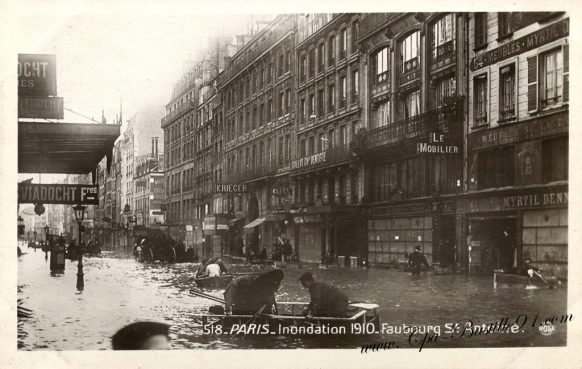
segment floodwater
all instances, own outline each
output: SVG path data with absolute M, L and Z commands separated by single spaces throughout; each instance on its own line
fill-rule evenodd
M 172 347 L 177 349 L 286 348 L 358 348 L 366 344 L 392 341 L 401 348 L 419 349 L 424 334 L 440 333 L 439 339 L 426 342 L 423 349 L 438 347 L 493 347 L 562 346 L 566 344 L 567 324 L 555 324 L 553 332 L 541 334 L 538 323 L 546 318 L 566 314 L 567 287 L 562 286 L 555 290 L 517 287 L 493 289 L 492 277 L 456 275 L 424 275 L 418 280 L 403 272 L 383 269 L 318 269 L 314 266 L 299 269 L 294 264 L 284 269 L 285 277 L 277 297 L 278 301 L 309 301 L 308 294 L 297 280 L 303 272 L 310 271 L 320 280 L 337 286 L 344 290 L 352 301 L 368 301 L 380 304 L 381 333 L 372 335 L 334 336 L 330 335 L 310 336 L 205 336 L 193 314 L 206 313 L 215 302 L 188 294 L 194 286 L 190 280 L 194 275 L 199 264 L 191 263 L 169 265 L 155 264 L 145 265 L 130 259 L 102 258 L 84 258 L 85 289 L 81 295 L 76 292 L 76 261 L 67 261 L 65 273 L 58 276 L 50 276 L 49 265 L 42 252 L 30 250 L 18 260 L 18 297 L 23 307 L 33 311 L 32 317 L 18 319 L 18 348 L 22 350 L 105 350 L 111 348 L 110 339 L 117 329 L 137 320 L 163 321 L 171 325 Z M 506 317 L 509 325 L 517 320 L 521 328 L 514 333 L 477 334 L 477 330 L 457 329 L 453 334 L 452 325 L 457 321 L 464 327 L 469 319 L 475 324 L 491 324 Z M 227 264 L 229 271 L 240 272 L 256 271 L 265 267 Z M 410 326 L 418 326 L 418 332 L 410 340 Z M 221 298 L 222 291 L 205 291 Z

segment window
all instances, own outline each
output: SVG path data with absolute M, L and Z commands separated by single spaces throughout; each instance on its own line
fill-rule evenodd
M 546 140 L 542 142 L 542 173 L 544 182 L 548 182 L 564 180 L 568 180 L 568 136 L 556 139 Z
M 288 73 L 290 70 L 291 59 L 290 54 L 291 56 L 290 51 L 287 51 L 286 54 L 286 68 L 285 68 Z
M 311 78 L 314 76 L 315 72 L 315 49 L 311 49 L 310 51 L 309 49 L 309 61 L 308 59 L 309 65 L 308 64 L 309 71 L 309 78 Z
M 328 111 L 329 113 L 333 113 L 335 109 L 335 86 L 333 85 L 329 85 L 328 88 Z
M 498 15 L 498 38 L 502 38 L 511 33 L 512 32 L 512 28 L 511 21 L 512 20 L 511 13 L 505 13 L 499 12 Z
M 301 122 L 304 122 L 307 114 L 306 109 L 306 103 L 305 98 L 301 98 L 300 101 L 300 116 Z
M 432 54 L 433 59 L 435 59 L 446 53 L 450 51 L 454 50 L 455 30 L 455 15 L 451 13 L 451 14 L 446 15 L 439 20 L 433 25 Z
M 357 70 L 353 70 L 352 73 L 352 97 L 354 98 L 354 102 L 353 100 L 352 103 L 356 103 L 357 101 L 356 99 L 359 94 L 359 71 Z
M 304 138 L 300 140 L 299 145 L 299 151 L 300 157 L 302 157 L 306 156 L 306 141 Z
M 307 70 L 307 57 L 304 55 L 301 56 L 300 69 L 300 80 L 301 82 L 305 82 Z
M 324 91 L 323 89 L 319 89 L 318 92 L 318 97 L 317 101 L 318 107 L 318 114 L 320 117 L 324 116 L 325 112 L 324 97 Z
M 390 123 L 390 101 L 386 101 L 384 102 L 379 104 L 377 109 L 376 112 L 376 123 L 375 127 L 379 127 L 384 126 Z
M 415 116 L 420 113 L 420 90 L 416 90 L 405 94 L 403 97 L 402 101 L 404 118 L 407 119 Z
M 435 93 L 436 93 L 435 100 L 436 107 L 438 108 L 443 106 L 446 100 L 446 98 L 454 96 L 456 93 L 456 81 L 454 76 L 448 78 L 442 79 L 437 82 Z
M 283 116 L 285 107 L 285 101 L 284 92 L 280 92 L 279 97 L 279 117 Z
M 419 66 L 417 58 L 419 55 L 419 33 L 418 31 L 411 34 L 407 37 L 401 42 L 400 53 L 400 57 L 401 71 L 404 73 Z
M 488 104 L 487 83 L 487 76 L 485 75 L 475 76 L 473 81 L 474 87 L 474 126 L 480 126 L 487 123 L 488 120 L 487 115 Z
M 376 81 L 379 83 L 388 81 L 388 49 L 389 48 L 385 47 L 375 54 L 375 67 Z
M 286 91 L 286 98 L 285 113 L 288 114 L 290 110 L 291 102 L 291 91 L 292 90 L 288 89 Z
M 340 60 L 346 59 L 345 58 L 347 54 L 347 30 L 348 29 L 344 28 L 340 31 Z
M 478 172 L 479 188 L 487 188 L 514 185 L 514 149 L 513 145 L 508 147 L 480 152 L 478 158 Z
M 322 152 L 326 149 L 325 145 L 325 142 L 324 133 L 322 132 L 318 134 L 318 138 L 317 142 L 319 146 L 318 147 L 318 152 Z
M 278 77 L 281 77 L 283 75 L 284 67 L 284 56 L 285 55 L 281 54 L 279 56 L 279 64 L 278 73 Z
M 307 155 L 311 155 L 315 154 L 315 138 L 314 136 L 310 136 L 308 140 L 309 144 L 308 145 L 308 151 Z
M 335 37 L 333 36 L 331 36 L 328 41 L 328 66 L 331 66 L 335 64 Z
M 475 13 L 475 48 L 479 48 L 487 44 L 487 17 L 488 13 L 480 12 L 482 13 Z
M 310 96 L 309 94 L 309 104 L 308 111 L 309 117 L 311 120 L 311 116 L 315 114 L 315 97 L 312 93 Z
M 516 81 L 515 78 L 515 67 L 514 63 L 509 65 L 501 68 L 499 73 L 500 77 L 499 83 L 500 99 L 499 103 L 500 105 L 500 120 L 505 120 L 514 118 L 516 114 L 515 109 L 515 85 Z
M 357 40 L 359 36 L 359 21 L 355 20 L 357 21 L 352 22 L 351 31 L 351 37 L 352 35 L 351 42 L 351 51 L 352 53 L 356 52 L 357 48 L 356 47 Z
M 346 125 L 342 125 L 340 128 L 340 145 L 344 146 L 347 145 L 348 141 L 347 132 L 347 127 Z
M 346 104 L 347 92 L 347 87 L 346 76 L 342 76 L 341 78 L 340 76 L 340 108 L 345 108 Z
M 540 56 L 541 64 L 541 69 L 540 73 L 541 77 L 541 84 L 540 88 L 541 96 L 541 104 L 542 108 L 554 105 L 562 102 L 563 92 L 563 69 L 562 50 L 559 49 Z
M 325 67 L 324 62 L 325 48 L 325 44 L 322 42 L 323 43 L 319 44 L 318 51 L 318 72 L 323 72 Z
M 271 83 L 272 79 L 273 71 L 273 64 L 274 63 L 270 62 L 267 71 L 267 84 Z
M 267 122 L 270 122 L 272 118 L 273 107 L 273 103 L 272 99 L 269 99 L 267 105 L 267 113 L 266 111 L 267 118 Z
M 333 148 L 335 145 L 335 131 L 334 129 L 330 129 L 328 132 L 328 136 L 327 147 L 329 148 Z

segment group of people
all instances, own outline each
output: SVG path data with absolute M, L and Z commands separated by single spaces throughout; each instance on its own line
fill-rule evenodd
M 214 277 L 226 274 L 228 273 L 227 269 L 220 257 L 212 259 L 207 259 L 203 260 L 198 269 L 195 277 Z
M 259 255 L 255 255 L 254 251 L 251 249 L 247 250 L 246 257 L 247 257 L 247 261 L 251 262 L 258 259 L 262 261 L 266 260 L 281 261 L 285 262 L 291 260 L 294 254 L 292 245 L 288 239 L 284 238 L 278 238 L 276 242 L 273 242 L 271 252 L 269 253 L 264 245 Z

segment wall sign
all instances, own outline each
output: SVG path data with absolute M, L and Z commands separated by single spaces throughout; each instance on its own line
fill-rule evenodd
M 291 161 L 291 167 L 290 165 L 291 170 L 298 169 L 318 164 L 323 163 L 326 161 L 326 153 L 325 151 L 320 153 L 308 156 L 294 160 Z
M 426 153 L 431 154 L 459 154 L 460 150 L 458 145 L 450 145 L 445 142 L 445 135 L 440 133 L 434 132 L 429 133 L 429 138 L 428 142 L 421 142 L 417 143 L 417 154 L 422 154 Z
M 58 184 L 18 184 L 18 203 L 65 204 L 99 205 L 99 200 L 98 196 L 99 190 L 99 185 L 80 185 Z
M 568 111 L 533 120 L 525 121 L 514 125 L 486 130 L 482 132 L 477 132 L 470 134 L 470 140 L 472 149 L 479 149 L 512 143 L 521 141 L 534 139 L 557 134 L 568 133 Z
M 63 119 L 64 115 L 63 104 L 63 97 L 36 97 L 22 96 L 18 98 L 18 118 L 35 118 L 58 119 Z
M 478 198 L 470 200 L 468 204 L 467 211 L 472 212 L 482 212 L 519 209 L 536 208 L 568 207 L 569 199 L 568 188 L 565 186 L 557 188 L 550 188 L 530 190 L 515 191 L 508 194 L 485 197 Z
M 561 38 L 569 36 L 569 17 L 539 30 L 535 32 L 503 45 L 497 48 L 478 55 L 471 60 L 469 65 L 472 73 L 480 69 L 544 45 Z
M 216 193 L 244 193 L 248 192 L 248 186 L 245 184 L 217 184 L 216 187 Z
M 32 96 L 45 97 L 57 95 L 56 82 L 56 56 L 45 54 L 18 54 L 18 96 Z

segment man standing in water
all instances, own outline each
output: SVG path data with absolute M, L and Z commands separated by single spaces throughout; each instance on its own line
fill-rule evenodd
M 415 276 L 419 276 L 422 268 L 422 265 L 425 265 L 428 271 L 429 266 L 425 256 L 424 255 L 421 251 L 421 250 L 420 246 L 416 245 L 413 253 L 409 255 L 409 261 L 408 263 L 412 271 L 412 275 Z

